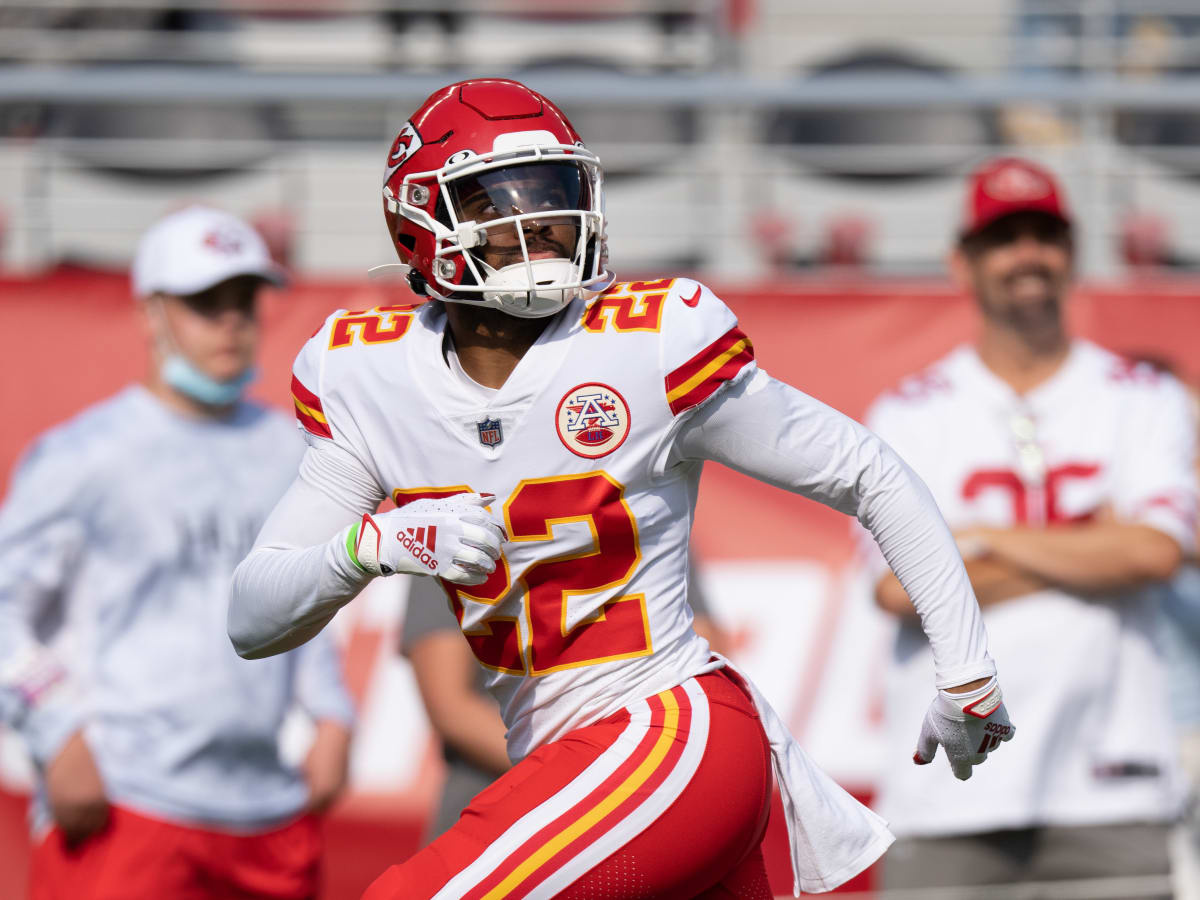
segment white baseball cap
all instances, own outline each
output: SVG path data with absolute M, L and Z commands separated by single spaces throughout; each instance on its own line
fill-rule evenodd
M 283 270 L 271 260 L 264 240 L 249 224 L 224 211 L 198 205 L 188 207 L 164 217 L 149 228 L 139 242 L 131 272 L 132 285 L 136 297 L 146 297 L 156 293 L 185 296 L 203 291 L 227 279 L 241 275 L 253 275 L 280 286 L 286 281 Z

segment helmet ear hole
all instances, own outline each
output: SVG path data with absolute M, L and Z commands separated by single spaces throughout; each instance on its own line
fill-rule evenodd
M 405 247 L 409 254 L 411 254 L 415 251 L 416 239 L 414 235 L 401 233 L 396 236 L 396 242 Z
M 443 192 L 439 190 L 434 213 L 434 218 L 448 228 L 452 227 L 450 216 Z
M 421 297 L 427 296 L 427 283 L 425 277 L 418 271 L 414 268 L 409 270 L 407 274 L 407 278 L 410 287 L 414 293 Z

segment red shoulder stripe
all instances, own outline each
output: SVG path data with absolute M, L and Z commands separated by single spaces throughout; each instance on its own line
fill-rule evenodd
M 721 385 L 735 377 L 742 369 L 754 359 L 753 346 L 748 337 L 735 326 L 667 376 L 665 382 L 668 403 L 672 412 L 676 415 L 702 402 L 714 393 Z
M 291 391 L 295 398 L 299 400 L 306 406 L 313 410 L 323 413 L 323 408 L 319 397 L 304 386 L 293 373 L 291 384 Z
M 322 405 L 318 397 L 310 391 L 293 375 L 291 385 L 292 394 L 295 411 L 298 420 L 305 429 L 314 435 L 325 438 L 332 438 L 332 432 L 324 414 Z

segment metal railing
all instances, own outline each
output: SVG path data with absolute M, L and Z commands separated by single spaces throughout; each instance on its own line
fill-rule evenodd
M 626 253 L 636 267 L 686 261 L 717 275 L 760 275 L 779 263 L 755 229 L 760 215 L 774 216 L 795 232 L 789 254 L 795 261 L 810 257 L 823 221 L 846 213 L 873 219 L 877 264 L 905 272 L 935 267 L 954 229 L 963 173 L 983 156 L 1007 150 L 1040 157 L 1062 175 L 1083 225 L 1081 259 L 1084 274 L 1103 276 L 1116 271 L 1115 241 L 1129 212 L 1162 210 L 1184 243 L 1200 233 L 1200 140 L 1157 141 L 1167 130 L 1138 128 L 1157 117 L 1200 134 L 1200 75 L 1173 69 L 1170 76 L 1135 75 L 1118 62 L 1130 39 L 1125 15 L 1172 17 L 1200 31 L 1200 8 L 1191 0 L 1079 0 L 996 6 L 930 0 L 900 5 L 871 0 L 762 1 L 759 18 L 736 37 L 726 31 L 725 4 L 716 0 L 620 1 L 601 7 L 614 16 L 637 11 L 648 34 L 659 34 L 654 15 L 693 15 L 717 42 L 731 40 L 744 52 L 715 56 L 693 71 L 495 68 L 490 74 L 514 74 L 553 97 L 577 121 L 603 123 L 585 136 L 613 173 L 609 192 L 614 260 Z M 163 207 L 179 197 L 213 195 L 242 213 L 264 206 L 285 210 L 298 224 L 298 262 L 315 270 L 359 271 L 391 251 L 378 236 L 377 158 L 407 114 L 434 89 L 479 71 L 445 64 L 390 70 L 359 66 L 325 71 L 274 71 L 242 66 L 195 65 L 180 44 L 170 65 L 119 56 L 127 65 L 10 65 L 0 69 L 0 113 L 23 121 L 0 146 L 0 201 L 8 212 L 9 240 L 0 259 L 10 267 L 34 268 L 67 254 L 112 256 Z M 753 52 L 768 30 L 781 40 L 800 32 L 851 33 L 867 7 L 912 26 L 896 30 L 896 42 L 931 27 L 920 14 L 941 8 L 935 31 L 962 35 L 958 52 L 973 52 L 972 41 L 1019 45 L 1027 24 L 1070 18 L 1085 66 L 1019 66 L 1011 50 L 995 51 L 1011 63 L 1003 73 L 981 66 L 962 71 L 827 71 L 816 77 L 763 65 Z M 162 108 L 179 117 L 220 109 L 282 126 L 247 128 L 240 138 L 172 137 L 169 131 L 87 134 L 64 124 L 64 110 L 140 110 L 152 120 Z M 907 136 L 886 127 L 856 143 L 806 133 L 809 118 L 843 115 L 879 124 L 935 115 L 990 118 L 987 127 Z M 350 14 L 499 11 L 512 16 L 554 14 L 565 4 L 546 1 L 440 3 L 394 0 L 334 0 L 304 9 Z M 270 0 L 195 0 L 172 6 L 197 12 L 281 12 L 288 5 Z M 33 10 L 67 13 L 80 7 L 69 0 L 3 1 L 0 23 Z M 153 0 L 128 0 L 99 6 L 104 11 L 161 10 Z M 770 121 L 802 114 L 804 128 L 773 136 Z M 169 181 L 169 169 L 204 171 L 213 173 L 199 182 Z M 130 192 L 129 171 L 140 167 L 161 177 Z M 844 177 L 905 169 L 913 177 L 867 180 Z M 0 28 L 0 46 L 19 43 L 28 35 Z M 687 133 L 671 131 L 670 116 L 687 116 Z M 110 209 L 100 229 L 92 218 L 98 205 Z M 1012 126 L 1031 111 L 1039 127 Z M 200 31 L 197 39 L 223 41 L 219 33 Z

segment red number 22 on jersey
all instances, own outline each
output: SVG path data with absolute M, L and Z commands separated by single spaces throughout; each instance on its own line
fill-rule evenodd
M 551 541 L 555 524 L 585 522 L 594 539 L 590 550 L 535 561 L 519 577 L 526 598 L 519 618 L 524 620 L 527 645 L 522 646 L 520 621 L 511 617 L 490 616 L 480 628 L 463 632 L 477 658 L 487 667 L 509 673 L 534 675 L 650 654 L 651 644 L 645 598 L 642 594 L 619 595 L 583 621 L 568 625 L 569 598 L 617 588 L 631 579 L 641 559 L 636 522 L 623 496 L 623 487 L 603 471 L 522 481 L 503 504 L 505 523 L 512 542 Z M 442 581 L 461 624 L 465 599 L 494 606 L 511 591 L 514 582 L 506 560 L 502 558 L 487 582 L 467 588 Z M 420 489 L 421 496 L 455 494 L 467 489 L 463 485 L 445 489 Z M 405 500 L 417 499 L 417 494 L 405 491 Z

